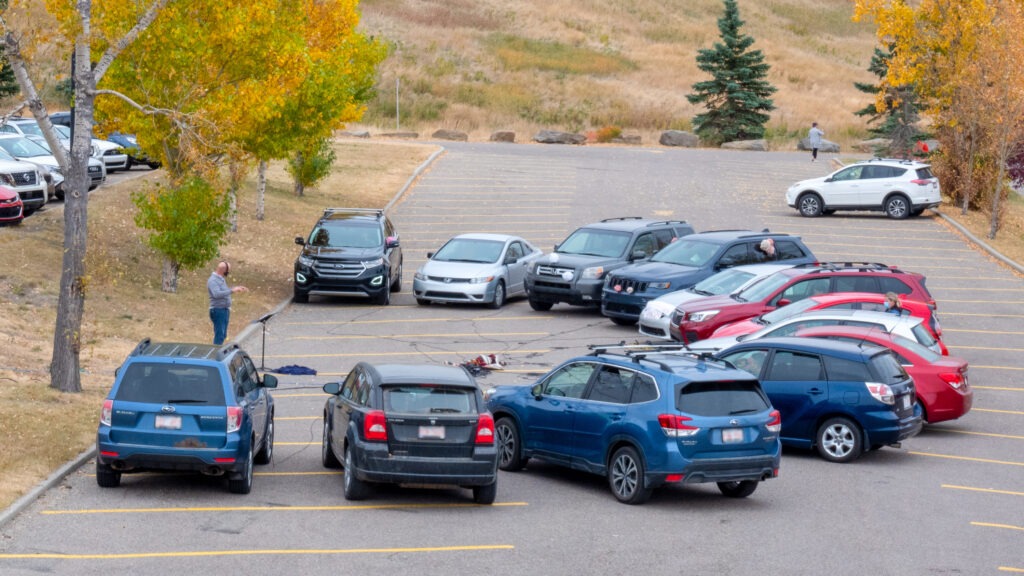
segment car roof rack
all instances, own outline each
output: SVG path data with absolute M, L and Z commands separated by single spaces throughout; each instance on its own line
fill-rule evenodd
M 337 213 L 362 213 L 373 214 L 380 216 L 384 214 L 384 210 L 379 208 L 326 208 L 322 216 L 327 217 Z
M 797 268 L 813 267 L 817 269 L 810 272 L 812 273 L 818 273 L 841 270 L 872 271 L 887 271 L 898 274 L 904 272 L 895 266 L 874 262 L 816 262 L 814 263 L 798 265 Z
M 615 221 L 636 220 L 641 220 L 644 218 L 640 216 L 626 216 L 624 217 L 616 217 L 608 218 L 600 220 L 600 222 L 611 222 Z
M 667 224 L 690 224 L 685 220 L 666 220 L 662 221 L 656 221 L 646 224 L 647 227 L 650 227 Z
M 145 350 L 151 345 L 151 338 L 147 337 L 140 341 L 138 345 L 130 352 L 129 356 L 136 356 L 140 354 Z

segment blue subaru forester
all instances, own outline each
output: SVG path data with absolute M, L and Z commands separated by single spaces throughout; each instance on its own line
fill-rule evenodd
M 634 505 L 644 502 L 655 488 L 666 484 L 716 482 L 723 495 L 744 498 L 754 492 L 760 481 L 777 477 L 780 459 L 780 414 L 771 405 L 756 378 L 727 364 L 683 352 L 676 346 L 592 346 L 592 354 L 567 360 L 531 386 L 500 386 L 487 391 L 488 407 L 494 416 L 500 470 L 521 470 L 531 457 L 606 477 L 613 495 L 621 502 Z

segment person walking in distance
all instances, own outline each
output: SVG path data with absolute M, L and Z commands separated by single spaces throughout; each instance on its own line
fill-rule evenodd
M 812 162 L 816 161 L 819 149 L 821 146 L 824 133 L 818 126 L 817 122 L 812 122 L 812 126 L 809 131 L 808 134 L 809 145 L 812 152 Z
M 226 261 L 220 261 L 209 278 L 207 283 L 210 303 L 210 316 L 214 329 L 214 345 L 221 345 L 226 338 L 229 321 L 232 294 L 236 292 L 248 292 L 247 288 L 241 285 L 232 287 L 227 286 L 226 278 L 230 271 L 230 264 Z

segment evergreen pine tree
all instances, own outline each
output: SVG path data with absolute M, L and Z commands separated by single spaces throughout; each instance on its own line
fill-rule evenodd
M 0 58 L 0 98 L 4 98 L 18 93 L 20 89 L 11 67 L 5 55 Z
M 926 136 L 917 126 L 919 119 L 918 104 L 913 86 L 902 86 L 888 89 L 885 99 L 885 109 L 880 113 L 873 102 L 854 113 L 858 116 L 867 117 L 869 124 L 881 121 L 878 125 L 869 128 L 869 133 L 876 137 L 889 139 L 891 144 L 886 148 L 876 149 L 875 153 L 898 157 L 906 156 L 916 142 Z M 867 69 L 880 79 L 884 79 L 888 72 L 888 59 L 893 56 L 893 46 L 888 54 L 877 46 Z M 876 95 L 882 88 L 880 84 L 871 84 L 854 82 L 856 89 L 867 94 Z
M 713 144 L 731 141 L 762 138 L 769 116 L 765 113 L 774 109 L 773 101 L 768 97 L 777 90 L 765 80 L 770 66 L 764 62 L 764 54 L 759 50 L 749 50 L 754 41 L 752 37 L 739 33 L 743 22 L 739 17 L 739 11 L 735 0 L 724 0 L 725 12 L 718 22 L 722 42 L 716 43 L 712 49 L 703 49 L 698 52 L 697 61 L 699 69 L 712 75 L 713 79 L 693 84 L 694 93 L 686 96 L 691 104 L 703 104 L 707 111 L 694 117 L 695 130 L 701 139 Z

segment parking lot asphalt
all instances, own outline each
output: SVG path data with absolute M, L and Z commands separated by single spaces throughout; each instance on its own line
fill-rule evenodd
M 120 489 L 98 489 L 90 463 L 75 472 L 0 531 L 0 574 L 214 571 L 229 574 L 480 574 L 912 574 L 990 574 L 1024 572 L 1024 364 L 1024 282 L 932 215 L 898 222 L 864 212 L 806 220 L 785 205 L 784 190 L 794 181 L 827 173 L 827 163 L 811 164 L 806 154 L 607 147 L 572 147 L 453 143 L 392 210 L 405 255 L 403 287 L 387 308 L 356 300 L 313 298 L 308 305 L 290 305 L 269 322 L 265 351 L 257 330 L 241 345 L 269 368 L 295 363 L 317 369 L 318 376 L 284 376 L 277 392 L 275 462 L 258 470 L 251 495 L 230 495 L 221 481 L 192 476 L 126 475 Z M 508 367 L 480 377 L 481 386 L 528 383 L 562 360 L 583 353 L 587 344 L 637 339 L 636 329 L 617 326 L 593 310 L 557 305 L 549 312 L 535 312 L 520 298 L 497 310 L 460 306 L 417 306 L 410 292 L 413 271 L 452 234 L 477 231 L 519 234 L 547 251 L 577 226 L 603 218 L 630 215 L 686 219 L 697 229 L 762 229 L 799 234 L 821 260 L 885 262 L 927 275 L 951 354 L 967 357 L 975 394 L 973 411 L 959 420 L 929 426 L 901 446 L 867 453 L 850 465 L 829 464 L 807 451 L 785 449 L 780 478 L 763 483 L 751 497 L 739 501 L 721 497 L 713 485 L 676 486 L 658 491 L 643 507 L 617 504 L 602 479 L 533 461 L 523 473 L 500 473 L 496 506 L 475 506 L 468 490 L 380 488 L 368 501 L 349 503 L 341 496 L 341 472 L 320 466 L 322 383 L 341 378 L 358 360 L 385 362 L 463 362 L 483 353 L 501 354 Z

